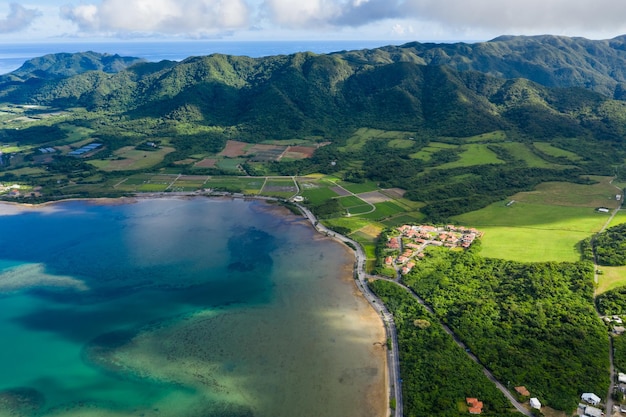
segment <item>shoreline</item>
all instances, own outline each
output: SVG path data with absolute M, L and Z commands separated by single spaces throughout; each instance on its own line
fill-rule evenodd
M 303 218 L 296 220 L 300 222 L 306 222 L 313 230 L 317 238 L 340 243 L 344 250 L 347 263 L 345 270 L 338 274 L 342 281 L 352 283 L 353 295 L 356 301 L 360 304 L 359 311 L 359 320 L 376 334 L 376 341 L 369 349 L 372 360 L 381 365 L 383 391 L 378 386 L 380 382 L 373 381 L 371 385 L 365 387 L 366 395 L 365 401 L 369 403 L 372 409 L 380 410 L 380 415 L 389 415 L 390 399 L 393 395 L 390 375 L 391 363 L 388 358 L 389 354 L 385 348 L 381 349 L 378 345 L 387 346 L 384 342 L 388 336 L 388 326 L 384 317 L 377 311 L 376 306 L 368 296 L 362 280 L 364 271 L 359 271 L 359 253 L 355 251 L 345 243 L 352 240 L 344 236 L 339 237 L 336 232 L 320 230 L 317 223 L 316 218 L 311 219 L 312 214 L 298 204 L 296 204 Z M 268 209 L 280 209 L 281 213 L 275 214 L 286 217 L 297 216 L 292 210 L 282 205 L 283 199 L 271 197 L 235 195 L 227 193 L 214 194 L 198 193 L 145 193 L 126 197 L 74 198 L 47 201 L 36 204 L 1 200 L 0 205 L 0 215 L 8 215 L 35 210 L 44 210 L 53 208 L 55 204 L 62 204 L 67 202 L 78 201 L 99 205 L 113 205 L 133 204 L 141 200 L 161 199 L 165 198 L 178 199 L 190 199 L 194 197 L 206 197 L 218 200 L 240 200 L 249 201 L 256 200 L 265 202 Z M 15 211 L 9 212 L 4 210 L 9 206 Z M 349 261 L 355 257 L 357 261 Z

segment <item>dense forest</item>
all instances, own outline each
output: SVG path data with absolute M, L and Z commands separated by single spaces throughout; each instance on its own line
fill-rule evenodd
M 370 288 L 382 299 L 393 314 L 397 329 L 400 350 L 404 411 L 404 415 L 409 417 L 428 416 L 463 416 L 468 414 L 464 406 L 466 397 L 476 397 L 484 403 L 483 414 L 504 417 L 519 414 L 509 410 L 513 407 L 499 390 L 487 378 L 482 372 L 481 367 L 472 361 L 443 329 L 437 318 L 429 314 L 407 291 L 393 283 L 382 281 L 374 281 L 369 283 Z
M 626 265 L 626 223 L 609 228 L 595 236 L 592 241 L 594 251 L 599 265 L 612 266 L 621 266 Z
M 502 381 L 508 381 L 513 385 L 523 385 L 550 407 L 570 412 L 575 408 L 581 392 L 606 392 L 608 385 L 608 341 L 605 327 L 595 314 L 593 303 L 593 268 L 591 263 L 536 263 L 530 264 L 480 257 L 474 248 L 464 252 L 441 250 L 431 251 L 425 260 L 405 278 L 408 285 L 424 298 L 440 319 L 447 323 L 486 366 Z

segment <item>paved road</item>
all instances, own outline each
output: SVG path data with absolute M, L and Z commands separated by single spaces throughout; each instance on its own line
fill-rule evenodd
M 609 334 L 609 350 L 610 372 L 610 384 L 605 403 L 605 414 L 609 416 L 613 415 L 613 400 L 612 395 L 615 389 L 615 380 L 614 355 L 612 339 Z M 602 233 L 607 228 L 624 204 L 624 197 L 621 187 L 614 186 L 619 190 L 622 197 L 617 208 L 615 208 L 601 229 L 598 233 Z M 594 250 L 593 258 L 594 268 L 594 280 L 597 288 L 598 280 L 598 271 L 600 267 L 597 262 L 597 256 Z M 601 317 L 595 302 L 597 316 Z M 595 234 L 591 241 L 592 246 L 595 238 Z M 594 300 L 596 296 L 595 289 L 594 290 Z M 611 180 L 611 185 L 614 180 Z
M 380 299 L 373 294 L 365 282 L 366 278 L 379 279 L 384 279 L 397 284 L 407 291 L 433 315 L 434 311 L 413 291 L 395 279 L 390 279 L 365 274 L 365 255 L 360 245 L 348 237 L 338 234 L 318 223 L 314 215 L 305 207 L 297 205 L 317 230 L 345 243 L 349 243 L 356 248 L 356 272 L 358 279 L 358 287 L 369 302 L 381 315 L 384 321 L 387 334 L 392 343 L 392 349 L 387 349 L 390 384 L 390 398 L 396 398 L 395 417 L 403 417 L 402 395 L 398 349 L 397 333 L 392 314 L 386 308 Z M 483 365 L 473 353 L 469 352 L 464 344 L 448 326 L 442 323 L 442 327 L 467 354 L 473 360 L 482 367 L 484 373 L 508 399 L 519 412 L 529 417 L 533 416 L 531 412 L 522 405 L 501 382 L 497 380 L 489 370 Z

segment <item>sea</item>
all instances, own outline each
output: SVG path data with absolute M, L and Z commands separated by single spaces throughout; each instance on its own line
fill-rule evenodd
M 386 405 L 383 328 L 375 313 L 358 292 L 352 277 L 353 253 L 344 246 L 315 232 L 308 222 L 280 207 L 261 201 L 200 197 L 172 197 L 168 198 L 70 201 L 37 206 L 0 205 L 0 416 L 143 417 L 364 417 L 385 415 Z
M 72 53 L 90 51 L 143 58 L 151 62 L 157 62 L 163 60 L 180 61 L 191 56 L 202 56 L 216 53 L 240 56 L 258 57 L 291 54 L 298 52 L 328 53 L 340 51 L 370 49 L 393 44 L 399 45 L 407 41 L 346 40 L 324 41 L 203 41 L 149 41 L 139 42 L 135 41 L 121 42 L 49 42 L 0 44 L 0 74 L 5 74 L 17 69 L 27 60 L 48 54 L 66 52 Z

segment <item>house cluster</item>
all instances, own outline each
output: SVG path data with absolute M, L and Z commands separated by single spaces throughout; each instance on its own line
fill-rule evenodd
M 20 196 L 20 192 L 21 186 L 17 184 L 8 185 L 0 184 L 0 194 L 7 194 L 12 197 L 16 197 Z
M 579 410 L 578 414 L 584 417 L 600 417 L 604 414 L 600 408 L 594 407 L 599 404 L 601 401 L 600 397 L 593 393 L 583 393 L 580 398 L 587 404 L 578 404 L 578 410 Z
M 399 267 L 403 275 L 407 273 L 416 265 L 415 261 L 424 257 L 423 249 L 429 245 L 446 247 L 451 248 L 469 248 L 475 240 L 483 234 L 474 228 L 469 229 L 461 226 L 448 225 L 444 227 L 437 227 L 429 225 L 404 225 L 396 229 L 400 235 L 390 237 L 387 243 L 387 249 L 401 252 L 395 257 L 390 255 L 385 257 L 385 264 L 389 266 L 395 265 Z
M 530 397 L 531 394 L 529 390 L 524 386 L 517 386 L 513 388 L 515 389 L 515 391 L 521 396 L 526 398 Z M 535 397 L 533 397 L 529 399 L 529 404 L 531 408 L 535 409 L 540 410 L 542 406 L 540 401 Z

